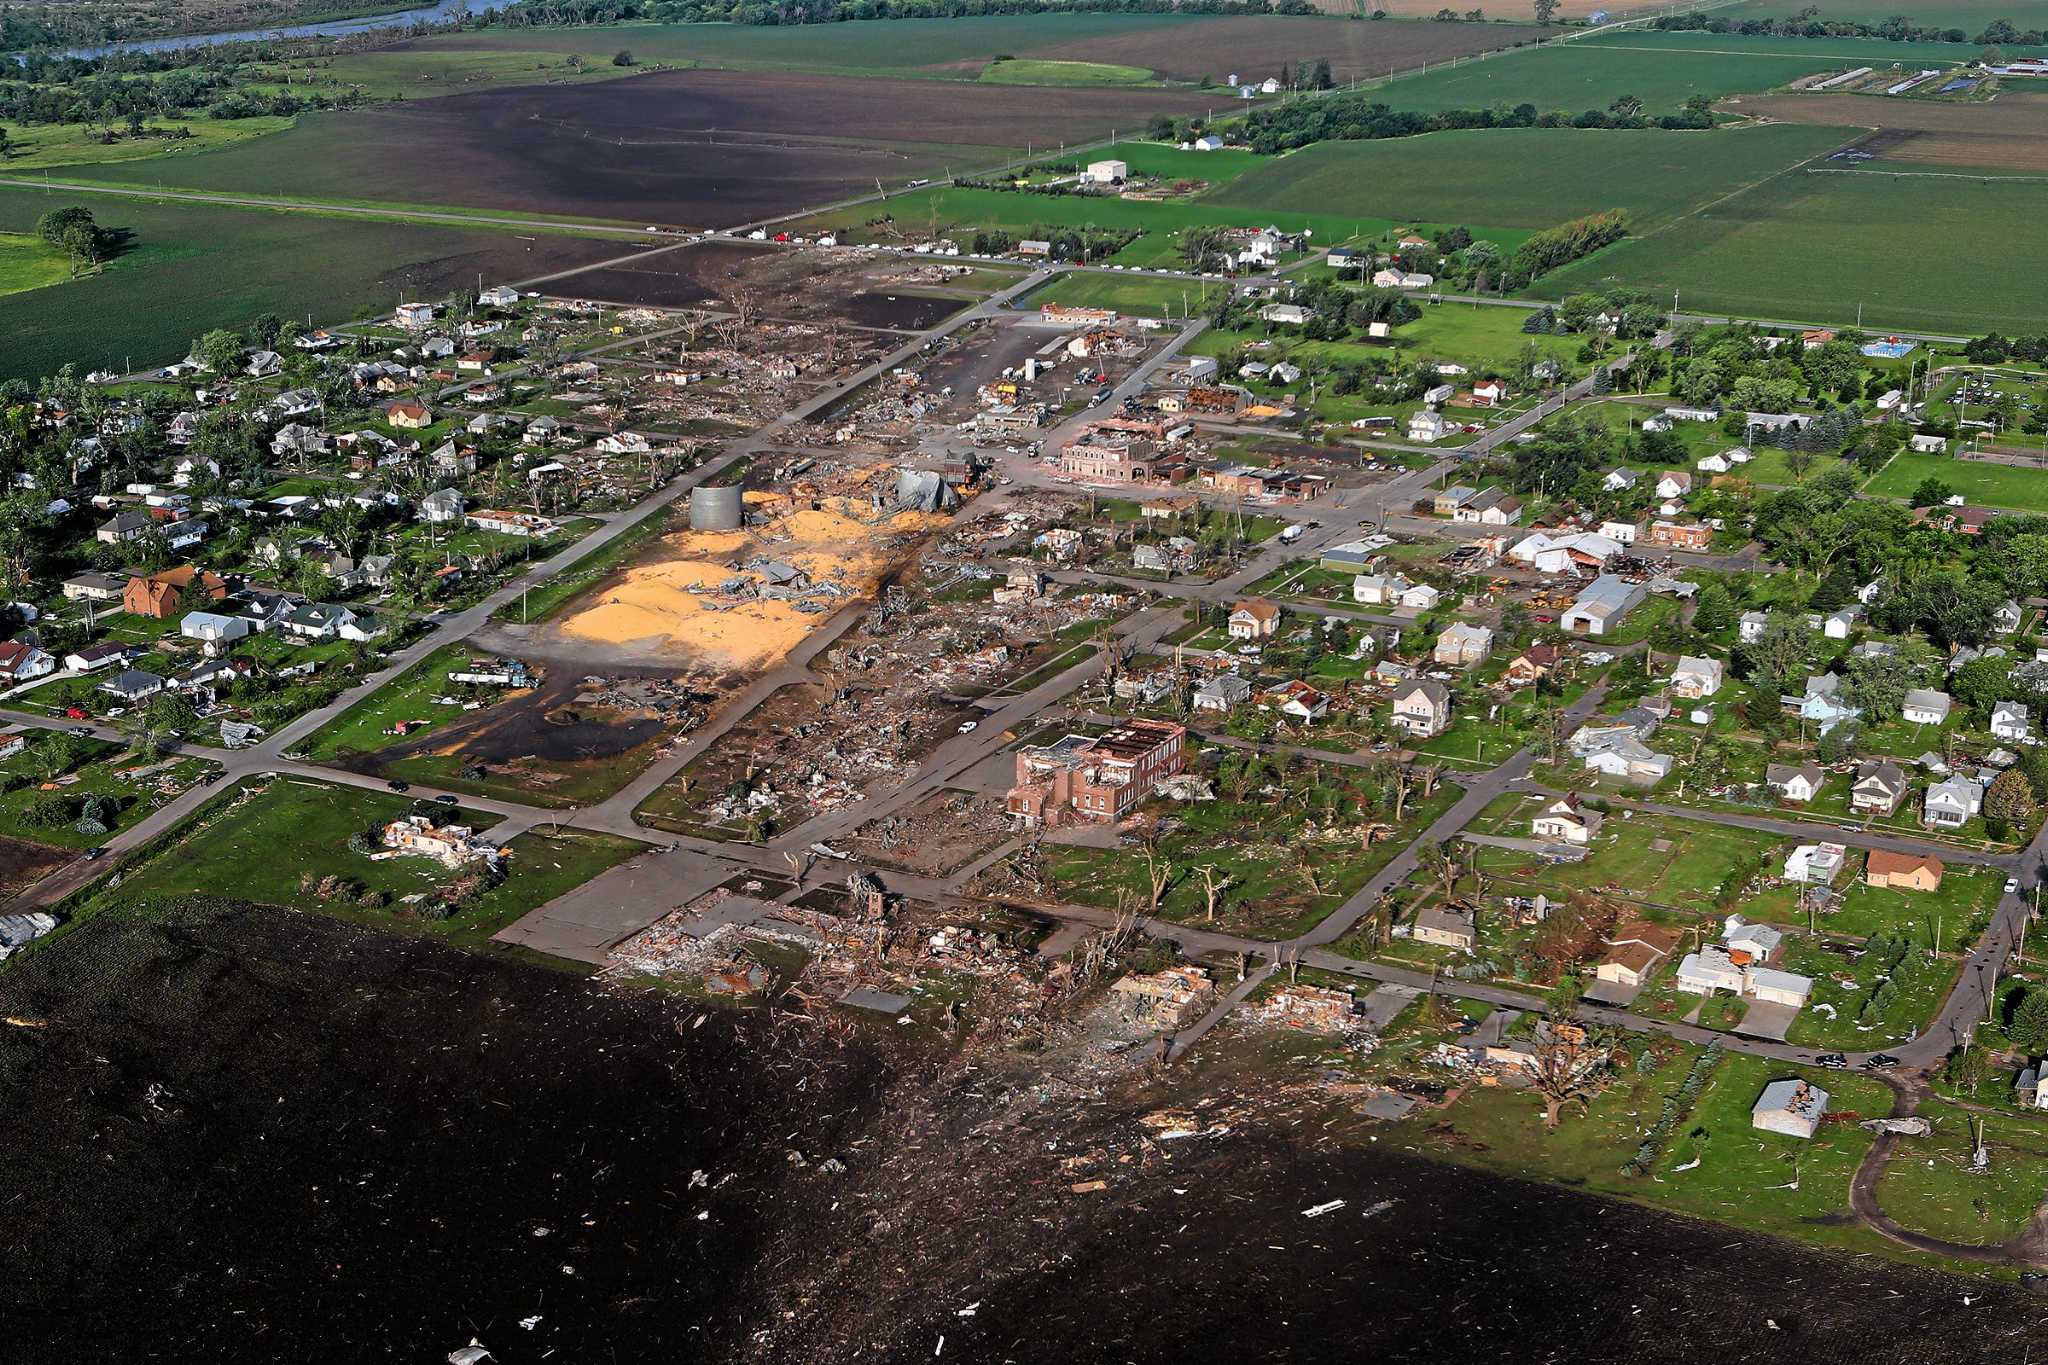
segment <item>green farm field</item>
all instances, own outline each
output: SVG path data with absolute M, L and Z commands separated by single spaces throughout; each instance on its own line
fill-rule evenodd
M 193 337 L 213 327 L 238 327 L 265 310 L 326 323 L 390 307 L 404 290 L 437 294 L 481 271 L 491 280 L 520 279 L 619 254 L 619 243 L 550 236 L 522 239 L 507 233 L 188 205 L 0 188 L 0 232 L 29 232 L 40 214 L 76 201 L 93 207 L 102 226 L 134 233 L 134 245 L 96 276 L 0 298 L 0 378 L 32 378 L 73 362 L 82 370 L 166 362 L 184 354 Z
M 1096 85 L 1135 86 L 1157 83 L 1154 74 L 1147 68 L 1126 65 L 1062 60 L 1025 58 L 990 63 L 978 78 L 988 84 L 1044 86 L 1089 86 Z
M 1424 112 L 1533 104 L 1541 111 L 1605 110 L 1620 96 L 1638 97 L 1651 115 L 1672 112 L 1696 95 L 1711 98 L 1768 90 L 1817 72 L 1913 61 L 1961 61 L 1975 55 L 1949 44 L 1888 43 L 1881 40 L 1748 38 L 1735 35 L 1625 31 L 1564 45 L 1517 51 L 1460 63 L 1386 84 L 1380 93 L 1391 107 Z
M 1203 202 L 1258 208 L 1540 228 L 1616 206 L 1629 210 L 1636 231 L 1643 231 L 1839 145 L 1854 133 L 1849 130 L 1778 126 L 1690 133 L 1643 130 L 1510 129 L 1452 131 L 1398 140 L 1323 143 L 1265 162 L 1225 183 Z
M 1532 41 L 1544 31 L 1525 24 L 1442 24 L 1420 19 L 1363 24 L 1328 16 L 1051 13 L 789 25 L 638 24 L 583 28 L 490 28 L 413 40 L 399 51 L 574 53 L 593 63 L 607 62 L 624 47 L 641 63 L 976 81 L 994 56 L 1138 68 L 1173 81 L 1224 80 L 1232 74 L 1261 79 L 1306 56 L 1329 60 L 1337 80 L 1379 77 L 1458 57 Z
M 2048 212 L 2048 182 L 1998 182 L 1798 171 L 1545 276 L 1531 292 L 1548 299 L 1619 283 L 1645 288 L 1662 297 L 1678 289 L 1683 308 L 1767 319 L 1855 324 L 1860 310 L 1863 326 L 1967 335 L 2026 329 L 2040 320 L 2034 298 L 2013 281 L 2036 278 L 2048 267 L 2048 243 L 2034 228 Z M 1971 259 L 2000 262 L 1996 272 L 1962 268 Z M 1901 262 L 1949 263 L 1925 269 L 1901 268 Z
M 68 259 L 63 251 L 50 246 L 33 233 L 0 233 L 0 296 L 40 288 L 66 280 L 70 274 Z
M 1820 23 L 1850 22 L 1877 25 L 1894 16 L 1904 16 L 1917 25 L 1961 29 L 1973 37 L 1994 20 L 2004 19 L 2021 29 L 2038 28 L 2048 21 L 2035 9 L 2006 0 L 1856 0 L 1822 0 L 1813 4 L 1795 4 L 1788 0 L 1747 0 L 1714 13 L 1714 17 L 1737 21 L 1765 19 L 1789 19 L 1810 9 Z M 1927 45 L 1914 43 L 1916 50 Z

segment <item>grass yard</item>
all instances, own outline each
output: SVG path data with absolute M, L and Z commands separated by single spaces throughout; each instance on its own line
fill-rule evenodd
M 1362 363 L 1369 356 L 1392 358 L 1402 364 L 1423 360 L 1458 362 L 1479 375 L 1490 369 L 1510 371 L 1526 346 L 1533 345 L 1538 356 L 1554 359 L 1564 366 L 1568 378 L 1575 378 L 1582 369 L 1576 360 L 1580 338 L 1560 335 L 1531 336 L 1519 330 L 1526 315 L 1517 309 L 1450 303 L 1423 307 L 1422 316 L 1395 329 L 1387 343 L 1357 341 L 1327 342 L 1302 340 L 1293 329 L 1273 328 L 1269 338 L 1257 332 L 1205 331 L 1188 347 L 1188 353 L 1227 356 L 1251 341 L 1268 340 L 1273 343 L 1256 357 L 1269 363 L 1284 358 L 1308 368 L 1313 363 L 1328 367 Z
M 1400 831 L 1367 847 L 1341 826 L 1326 835 L 1309 834 L 1309 805 L 1300 786 L 1303 765 L 1296 763 L 1289 795 L 1277 799 L 1251 795 L 1243 803 L 1227 799 L 1170 808 L 1179 825 L 1159 840 L 1159 854 L 1176 872 L 1159 906 L 1167 919 L 1207 925 L 1204 881 L 1197 868 L 1208 865 L 1232 880 L 1220 897 L 1215 927 L 1227 931 L 1291 937 L 1321 921 L 1412 841 L 1416 833 L 1457 800 L 1460 791 L 1446 782 L 1428 800 L 1410 800 Z M 1064 846 L 1048 842 L 1041 846 L 1044 870 L 1061 895 L 1078 903 L 1114 907 L 1122 896 L 1134 896 L 1142 908 L 1149 893 L 1146 857 L 1135 849 Z M 1339 793 L 1352 818 L 1365 819 L 1361 796 L 1368 789 L 1358 770 L 1312 763 L 1317 784 Z
M 1903 499 L 1910 497 L 1922 482 L 1930 477 L 1939 479 L 1973 504 L 2031 512 L 2048 512 L 2048 470 L 1958 459 L 1951 456 L 1902 451 L 1862 486 L 1865 494 Z
M 229 800 L 209 808 L 188 834 L 96 899 L 104 906 L 152 895 L 208 894 L 327 914 L 380 930 L 422 934 L 473 949 L 486 949 L 491 935 L 523 914 L 645 849 L 642 844 L 613 836 L 568 832 L 554 837 L 537 830 L 511 840 L 505 880 L 444 921 L 409 915 L 401 899 L 448 886 L 458 874 L 423 856 L 374 861 L 347 849 L 349 836 L 407 812 L 414 803 L 400 796 L 297 779 L 278 779 L 265 788 L 245 785 Z M 342 878 L 391 897 L 391 905 L 380 908 L 320 899 L 299 890 L 305 876 Z M 489 827 L 498 816 L 456 809 L 449 817 L 474 828 Z
M 1653 904 L 1692 915 L 1708 912 L 1715 894 L 1730 877 L 1756 865 L 1757 859 L 1778 849 L 1787 840 L 1748 830 L 1641 813 L 1625 820 L 1614 811 L 1594 840 L 1589 857 L 1577 864 L 1547 864 L 1530 854 L 1499 848 L 1480 848 L 1477 859 L 1478 870 L 1558 897 L 1573 891 L 1586 891 Z M 1523 814 L 1533 814 L 1542 799 L 1531 797 Z M 1515 835 L 1527 835 L 1526 824 Z
M 1546 299 L 1617 284 L 1646 288 L 1661 299 L 1678 290 L 1682 306 L 1748 317 L 1854 324 L 1860 316 L 1865 328 L 1899 327 L 1970 335 L 2023 330 L 2039 321 L 2037 307 L 2009 281 L 2048 271 L 2048 241 L 2031 229 L 2048 213 L 2048 181 L 1998 181 L 1814 171 L 1788 173 L 1700 213 L 1619 244 L 1543 277 L 1530 292 Z M 1894 267 L 1900 259 L 1958 261 L 1996 258 L 2004 268 L 1993 274 L 1963 270 L 1901 271 Z
M 1229 285 L 1200 279 L 1173 280 L 1142 276 L 1126 277 L 1096 273 L 1068 272 L 1019 302 L 1019 307 L 1033 309 L 1049 304 L 1108 309 L 1127 315 L 1176 319 L 1203 314 L 1211 298 L 1222 298 Z
M 0 295 L 19 293 L 62 282 L 71 277 L 69 258 L 65 252 L 46 243 L 31 233 L 0 233 Z
M 2048 1156 L 2048 1130 L 2036 1122 L 2004 1115 L 1980 1116 L 1939 1101 L 1923 1103 L 1917 1112 L 1930 1120 L 1934 1131 L 1925 1138 L 1903 1138 L 1886 1167 L 1876 1193 L 1885 1213 L 1910 1229 L 1955 1242 L 1978 1246 L 2004 1241 L 2022 1233 L 2042 1197 L 2040 1173 Z M 1981 1175 L 1970 1171 L 1974 1142 L 1970 1122 L 1981 1119 L 1989 1158 L 1989 1170 Z
M 1198 226 L 1275 226 L 1287 232 L 1310 231 L 1316 242 L 1341 242 L 1361 234 L 1377 234 L 1397 225 L 1390 221 L 1200 198 L 1159 202 L 1077 195 L 1055 196 L 938 185 L 891 196 L 885 205 L 865 204 L 825 213 L 804 221 L 802 231 L 832 227 L 851 240 L 864 241 L 876 235 L 864 226 L 884 216 L 922 235 L 933 232 L 969 237 L 976 229 L 999 229 L 1024 238 L 1051 226 L 1092 226 L 1107 229 L 1137 229 L 1146 232 L 1147 251 L 1139 256 L 1128 246 L 1117 258 L 1121 264 L 1179 265 L 1173 236 L 1183 229 Z M 1100 155 L 1124 156 L 1127 149 L 1121 145 Z
M 1937 925 L 1943 950 L 1956 951 L 1976 939 L 2002 896 L 2004 873 L 2003 869 L 1948 862 L 1941 885 L 1932 892 L 1916 892 L 1887 888 L 1873 888 L 1859 878 L 1847 891 L 1837 911 L 1817 917 L 1818 927 L 1829 933 L 1860 937 L 1881 933 L 1894 938 L 1903 937 L 1924 948 L 1935 943 Z
M 1899 1044 L 1916 1035 L 1931 1020 L 1955 983 L 1958 969 L 1954 960 L 1933 957 L 1920 949 L 1911 949 L 1890 966 L 1890 956 L 1867 950 L 1859 955 L 1800 936 L 1787 936 L 1779 966 L 1814 979 L 1815 986 L 1808 1006 L 1801 1010 L 1786 1035 L 1794 1046 L 1828 1047 L 1866 1051 Z
M 446 646 L 431 653 L 427 658 L 384 685 L 318 731 L 300 746 L 312 761 L 327 762 L 350 755 L 374 753 L 401 740 L 385 732 L 398 720 L 451 720 L 464 714 L 459 708 L 433 705 L 431 697 L 465 690 L 447 679 L 448 672 L 468 663 L 476 652 L 459 646 Z
M 1778 125 L 1695 133 L 1641 130 L 1513 129 L 1463 130 L 1384 141 L 1323 143 L 1275 158 L 1221 186 L 1207 201 L 1281 210 L 1536 229 L 1609 208 L 1627 208 L 1637 233 L 1670 221 L 1728 193 L 1839 144 L 1848 134 L 1832 129 Z
M 1647 1178 L 1622 1174 L 1621 1164 L 1634 1154 L 1699 1053 L 1675 1048 L 1647 1075 L 1626 1066 L 1583 1116 L 1571 1111 L 1554 1132 L 1542 1129 L 1542 1101 L 1526 1090 L 1470 1086 L 1447 1113 L 1424 1108 L 1382 1137 L 1415 1152 L 1541 1182 L 1553 1182 L 1789 1238 L 1857 1251 L 1878 1249 L 1882 1241 L 1846 1217 L 1849 1179 L 1873 1138 L 1847 1123 L 1829 1125 L 1809 1143 L 1753 1130 L 1749 1112 L 1767 1082 L 1797 1072 L 1774 1062 L 1732 1053 L 1723 1056 L 1698 1100 L 1667 1141 Z M 1832 1109 L 1869 1115 L 1887 1112 L 1890 1099 L 1881 1084 L 1864 1077 L 1812 1073 L 1833 1097 Z M 1457 1141 L 1430 1130 L 1448 1122 Z
M 39 761 L 37 751 L 52 740 L 38 732 L 25 752 L 0 761 L 0 774 L 16 774 L 28 779 L 27 785 L 0 794 L 0 827 L 9 835 L 65 849 L 82 850 L 104 843 L 110 836 L 133 825 L 213 769 L 211 761 L 194 758 L 169 758 L 152 762 L 120 746 L 96 740 L 78 740 L 76 750 L 83 760 L 63 774 L 54 775 Z M 89 797 L 99 800 L 108 829 L 95 835 L 76 829 L 76 812 Z M 55 825 L 31 824 L 24 813 L 55 798 L 70 807 L 72 818 Z
M 1154 73 L 1147 68 L 1118 64 L 1046 59 L 1012 59 L 990 63 L 978 77 L 983 83 L 1037 86 L 1145 86 L 1159 84 Z

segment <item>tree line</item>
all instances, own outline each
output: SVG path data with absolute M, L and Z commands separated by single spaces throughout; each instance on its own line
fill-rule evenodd
M 1735 19 L 1693 13 L 1659 16 L 1651 22 L 1655 28 L 1668 31 L 1700 31 L 1741 36 L 1819 37 L 1857 37 L 1903 42 L 1913 41 L 1989 45 L 2038 45 L 2048 41 L 2048 31 L 2039 28 L 2021 29 L 2005 19 L 1993 20 L 1974 37 L 1961 28 L 1915 25 L 1907 15 L 1893 15 L 1876 24 L 1843 20 L 1820 20 L 1818 8 L 1807 6 L 1792 17 L 1777 19 Z
M 1398 110 L 1376 97 L 1376 92 L 1288 100 L 1274 106 L 1252 109 L 1244 117 L 1243 139 L 1257 152 L 1271 154 L 1332 140 L 1375 140 L 1407 137 L 1448 130 L 1547 127 L 1698 130 L 1712 127 L 1708 100 L 1695 96 L 1677 113 L 1652 118 L 1644 113 L 1641 100 L 1628 95 L 1617 99 L 1605 110 L 1588 110 L 1576 115 L 1563 111 L 1542 112 L 1527 102 L 1508 110 L 1462 109 L 1426 113 Z
M 1054 12 L 1169 13 L 1252 15 L 1310 15 L 1318 12 L 1308 0 L 782 0 L 619 0 L 523 0 L 504 9 L 471 17 L 472 25 L 518 27 L 602 25 L 639 17 L 664 22 L 726 22 L 757 26 L 793 25 L 910 18 L 945 19 Z

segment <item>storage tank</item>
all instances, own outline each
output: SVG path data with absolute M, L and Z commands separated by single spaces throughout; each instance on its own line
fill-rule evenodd
M 741 529 L 743 522 L 742 488 L 738 484 L 725 486 L 698 486 L 691 491 L 689 515 L 691 529 L 701 531 L 727 531 Z

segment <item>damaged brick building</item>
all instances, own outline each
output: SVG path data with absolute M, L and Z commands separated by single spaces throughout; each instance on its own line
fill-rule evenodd
M 1026 747 L 1016 754 L 1016 781 L 1006 796 L 1005 809 L 1020 824 L 1056 825 L 1069 818 L 1111 824 L 1128 816 L 1158 782 L 1182 772 L 1185 760 L 1185 727 L 1167 722 L 1132 719 L 1098 736 L 1069 734 L 1050 744 Z

